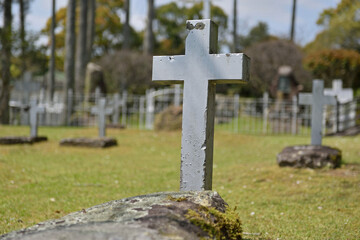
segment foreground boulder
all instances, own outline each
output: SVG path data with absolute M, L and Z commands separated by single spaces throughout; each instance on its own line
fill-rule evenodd
M 117 200 L 92 207 L 88 209 L 70 214 L 60 219 L 44 222 L 28 228 L 1 236 L 0 239 L 5 240 L 13 240 L 18 239 L 29 240 L 68 239 L 66 240 L 97 239 L 137 239 L 141 240 L 154 239 L 214 239 L 241 239 L 242 232 L 239 219 L 236 214 L 231 215 L 233 212 L 229 210 L 230 213 L 224 214 L 226 210 L 227 205 L 217 192 L 204 191 L 206 192 L 189 192 L 159 193 Z
M 286 167 L 286 166 L 298 168 L 311 168 L 316 169 L 325 167 L 336 168 L 341 166 L 341 150 L 333 148 L 326 146 L 304 145 L 294 146 L 284 148 L 282 152 L 278 154 L 277 158 L 277 162 L 280 167 Z

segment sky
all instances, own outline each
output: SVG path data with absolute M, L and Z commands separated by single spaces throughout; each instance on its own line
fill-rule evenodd
M 292 5 L 293 0 L 238 0 L 238 34 L 245 34 L 260 21 L 268 23 L 270 34 L 285 37 L 289 36 L 290 28 Z M 314 39 L 316 35 L 321 29 L 316 23 L 320 13 L 326 8 L 335 7 L 341 0 L 297 0 L 297 6 L 295 32 L 295 41 L 301 45 L 304 45 Z M 33 0 L 30 10 L 26 20 L 27 25 L 27 29 L 37 31 L 41 30 L 45 25 L 46 21 L 51 15 L 51 8 L 52 1 L 48 0 Z M 131 15 L 130 20 L 131 26 L 137 30 L 144 30 L 147 7 L 147 0 L 131 0 L 130 7 Z M 220 7 L 229 15 L 229 28 L 232 24 L 233 0 L 212 0 L 212 4 Z M 68 0 L 56 0 L 56 9 L 66 6 Z M 155 5 L 158 6 L 168 3 L 172 0 L 155 0 Z M 13 12 L 16 22 L 18 10 L 14 6 Z M 188 1 L 201 1 L 199 0 L 184 0 L 180 2 Z M 40 41 L 46 42 L 45 38 Z M 0 22 L 2 26 L 2 16 Z

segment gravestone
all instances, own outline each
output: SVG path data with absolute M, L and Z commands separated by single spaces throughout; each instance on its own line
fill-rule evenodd
M 337 106 L 336 110 L 334 113 L 337 124 L 334 124 L 334 134 L 343 131 L 347 129 L 352 128 L 356 125 L 356 108 L 357 103 L 354 99 L 354 94 L 353 89 L 349 88 L 343 88 L 343 84 L 342 80 L 336 79 L 338 80 L 333 80 L 331 89 L 325 89 L 323 94 L 330 96 L 335 96 L 337 99 L 339 104 Z
M 91 113 L 94 114 L 98 115 L 98 125 L 99 137 L 95 139 L 85 138 L 86 137 L 78 138 L 69 138 L 61 140 L 60 143 L 61 146 L 73 146 L 84 147 L 103 148 L 107 147 L 116 146 L 117 145 L 117 141 L 113 138 L 109 138 L 105 137 L 106 135 L 106 115 L 110 115 L 114 109 L 110 108 L 106 108 L 106 100 L 105 98 L 101 98 L 98 102 L 98 106 L 91 109 Z
M 283 149 L 281 153 L 278 154 L 277 159 L 279 166 L 289 166 L 299 168 L 317 168 L 328 167 L 335 168 L 340 166 L 341 162 L 341 151 L 338 149 L 326 146 L 322 146 L 322 134 L 323 112 L 323 107 L 326 105 L 336 105 L 336 98 L 331 96 L 324 96 L 324 82 L 321 80 L 313 80 L 312 94 L 304 93 L 299 95 L 299 100 L 300 104 L 311 105 L 311 145 L 304 145 L 287 147 Z
M 212 185 L 213 145 L 215 96 L 216 84 L 239 83 L 243 83 L 249 80 L 249 58 L 243 54 L 217 54 L 217 26 L 210 20 L 192 20 L 187 22 L 188 35 L 186 39 L 185 51 L 185 55 L 179 56 L 155 56 L 153 59 L 153 81 L 157 81 L 165 84 L 175 84 L 184 83 L 183 98 L 182 138 L 181 163 L 181 175 L 180 190 L 184 191 L 189 190 L 210 190 Z
M 102 138 L 106 136 L 106 116 L 112 114 L 113 110 L 113 108 L 107 108 L 106 105 L 106 100 L 105 98 L 101 98 L 99 101 L 98 106 L 92 108 L 91 111 L 92 114 L 98 115 L 98 123 L 99 133 L 99 137 Z
M 12 136 L 4 137 L 0 138 L 0 144 L 8 145 L 9 144 L 31 144 L 35 142 L 47 141 L 47 137 L 43 136 L 38 136 L 38 113 L 42 113 L 46 111 L 43 107 L 39 107 L 36 99 L 31 99 L 30 102 L 29 114 L 30 120 L 30 137 L 18 136 Z
M 349 88 L 343 88 L 343 84 L 342 80 L 338 79 L 332 81 L 332 87 L 331 89 L 327 88 L 324 89 L 324 95 L 337 97 L 337 100 L 341 103 L 345 103 L 353 100 L 354 96 L 353 89 Z
M 120 99 L 120 94 L 117 93 L 113 95 L 112 106 L 113 110 L 112 115 L 112 123 L 107 125 L 107 127 L 112 128 L 125 128 L 126 124 L 127 103 L 127 92 L 125 91 L 124 90 L 122 96 Z M 119 124 L 119 119 L 120 113 L 119 109 L 121 106 L 122 115 L 121 124 Z
M 331 96 L 324 96 L 324 82 L 321 80 L 313 80 L 313 87 L 312 94 L 306 93 L 301 93 L 299 96 L 299 103 L 305 105 L 311 105 L 311 145 L 321 145 L 322 141 L 322 134 L 323 112 L 323 107 L 326 105 L 335 105 L 336 107 L 337 102 L 335 97 Z

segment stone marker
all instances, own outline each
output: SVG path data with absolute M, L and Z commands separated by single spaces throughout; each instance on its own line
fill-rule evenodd
M 312 94 L 305 93 L 299 94 L 299 103 L 305 105 L 312 105 L 311 124 L 311 145 L 322 145 L 322 134 L 323 112 L 323 107 L 326 105 L 336 105 L 337 103 L 336 98 L 332 96 L 325 96 L 323 92 L 324 90 L 324 82 L 321 80 L 314 80 L 313 83 Z
M 37 101 L 36 99 L 32 99 L 31 101 L 30 99 L 30 137 L 37 137 L 38 133 L 38 121 L 37 114 L 39 113 L 43 113 L 45 112 L 45 108 L 44 107 L 40 107 L 37 105 Z
M 43 136 L 38 136 L 38 121 L 37 114 L 45 112 L 45 108 L 43 107 L 39 107 L 37 104 L 37 100 L 35 99 L 31 99 L 30 102 L 30 110 L 29 108 L 30 114 L 30 137 L 20 136 L 11 136 L 1 137 L 0 140 L 0 144 L 2 145 L 23 144 L 31 144 L 36 142 L 47 141 L 47 137 Z
M 242 239 L 242 231 L 239 218 L 228 218 L 224 213 L 227 209 L 227 205 L 217 192 L 201 191 L 203 192 L 177 192 L 157 193 L 112 201 L 77 212 L 72 213 L 59 219 L 39 223 L 31 227 L 0 236 L 1 240 L 14 240 L 18 239 L 27 240 L 86 240 L 90 239 L 95 240 L 111 239 L 116 240 L 124 239 L 141 240 L 206 239 Z M 196 225 L 195 222 L 206 223 L 207 228 Z M 192 215 L 188 214 L 190 210 L 196 214 Z
M 249 58 L 243 54 L 217 54 L 217 26 L 212 21 L 208 20 L 193 20 L 187 21 L 187 25 L 188 35 L 186 39 L 185 55 L 179 56 L 155 56 L 153 59 L 153 81 L 157 81 L 166 84 L 175 84 L 184 83 L 183 104 L 182 137 L 181 164 L 181 177 L 180 190 L 184 191 L 191 190 L 212 190 L 213 141 L 214 129 L 214 116 L 216 83 L 222 84 L 231 83 L 241 83 L 249 80 Z
M 331 89 L 325 88 L 324 91 L 324 95 L 337 97 L 337 100 L 341 103 L 345 103 L 353 100 L 354 96 L 353 89 L 349 88 L 343 88 L 343 84 L 342 80 L 338 79 L 332 81 L 332 87 Z
M 106 115 L 108 115 L 112 114 L 113 110 L 112 108 L 106 108 L 106 100 L 105 98 L 101 98 L 99 101 L 98 106 L 92 108 L 91 111 L 92 114 L 97 114 L 98 116 L 98 117 L 99 137 L 102 138 L 106 136 Z
M 312 105 L 311 130 L 311 145 L 306 145 L 290 146 L 283 149 L 277 156 L 277 162 L 280 167 L 286 167 L 286 166 L 298 168 L 321 168 L 326 167 L 335 168 L 340 167 L 342 154 L 340 149 L 334 148 L 327 146 L 322 146 L 322 136 L 323 106 L 326 105 L 336 105 L 336 97 L 324 96 L 323 90 L 324 88 L 324 84 L 322 80 L 313 80 L 313 90 L 312 94 L 299 94 L 299 100 L 300 104 Z M 294 113 L 295 109 L 293 109 Z
M 85 138 L 84 137 L 80 138 L 69 138 L 61 140 L 60 143 L 61 146 L 88 147 L 95 148 L 104 148 L 108 147 L 115 146 L 117 145 L 117 141 L 113 138 L 109 138 L 105 137 L 106 133 L 106 115 L 108 115 L 112 114 L 113 109 L 111 108 L 106 108 L 106 98 L 100 98 L 98 102 L 98 106 L 92 108 L 91 111 L 92 114 L 98 114 L 98 118 L 99 138 L 95 139 Z

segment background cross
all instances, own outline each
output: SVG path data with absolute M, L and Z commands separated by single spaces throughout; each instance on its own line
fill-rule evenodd
M 305 105 L 312 105 L 311 124 L 311 145 L 322 145 L 322 131 L 323 109 L 324 105 L 336 105 L 337 103 L 336 98 L 332 96 L 324 96 L 324 84 L 323 80 L 314 80 L 312 88 L 312 94 L 307 93 L 303 93 L 299 94 L 299 103 Z
M 34 138 L 38 136 L 38 123 L 37 114 L 39 113 L 43 113 L 45 112 L 45 108 L 43 107 L 39 107 L 37 104 L 37 100 L 35 99 L 31 99 L 30 102 L 30 137 Z
M 113 110 L 113 108 L 106 108 L 106 98 L 101 98 L 98 102 L 98 106 L 92 108 L 91 111 L 92 114 L 97 114 L 98 116 L 99 133 L 99 137 L 101 137 L 101 138 L 106 136 L 106 115 L 108 115 L 112 114 Z

